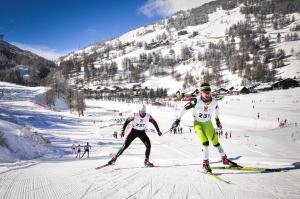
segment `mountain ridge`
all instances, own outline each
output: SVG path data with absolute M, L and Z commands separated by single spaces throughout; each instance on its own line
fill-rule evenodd
M 283 15 L 277 13 L 269 14 L 272 10 L 264 10 L 263 6 L 269 1 L 256 2 L 249 5 L 239 4 L 235 1 L 227 1 L 219 0 L 185 11 L 181 11 L 150 25 L 141 26 L 119 36 L 87 47 L 69 54 L 59 59 L 59 64 L 71 60 L 82 64 L 82 76 L 87 88 L 92 88 L 91 84 L 95 85 L 122 84 L 142 82 L 144 86 L 153 86 L 154 82 L 165 78 L 177 85 L 176 89 L 166 85 L 173 93 L 178 87 L 185 88 L 190 86 L 195 87 L 196 83 L 203 81 L 209 81 L 218 86 L 247 85 L 261 81 L 267 78 L 276 79 L 292 77 L 293 70 L 286 66 L 298 64 L 297 54 L 300 49 L 292 49 L 288 43 L 292 42 L 296 47 L 299 42 L 298 38 L 291 41 L 285 37 L 289 34 L 298 34 L 298 31 L 289 30 L 294 26 L 299 26 L 299 5 L 295 4 L 295 10 L 289 11 Z M 263 75 L 259 78 L 252 74 L 250 78 L 246 75 L 250 72 L 255 73 L 260 68 L 264 68 Z M 230 42 L 234 44 L 234 53 L 230 52 L 226 49 L 230 46 Z M 199 22 L 199 18 L 207 15 L 208 22 Z M 276 57 L 281 52 L 283 46 L 284 55 L 279 61 Z M 286 41 L 277 41 L 279 32 L 284 32 L 279 38 Z M 297 77 L 300 67 L 295 67 L 294 71 Z M 224 53 L 219 57 L 211 57 L 217 54 Z M 254 13 L 259 11 L 261 19 Z M 236 27 L 243 28 L 242 31 L 235 30 Z M 198 25 L 190 26 L 196 21 L 197 21 Z M 275 6 L 274 10 L 281 10 Z M 250 46 L 255 52 L 249 50 Z M 246 29 L 249 22 L 250 28 Z M 244 38 L 248 39 L 243 44 Z M 212 54 L 208 59 L 207 54 Z M 227 57 L 233 57 L 230 61 Z M 104 84 L 102 78 L 106 79 Z M 98 73 L 105 73 L 97 76 Z M 288 68 L 287 72 L 283 69 Z M 264 24 L 260 25 L 262 20 Z M 67 66 L 71 68 L 76 66 Z

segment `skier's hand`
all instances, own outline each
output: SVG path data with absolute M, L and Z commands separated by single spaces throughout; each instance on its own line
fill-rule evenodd
M 219 129 L 222 129 L 222 126 L 220 121 L 217 117 L 216 120 L 216 124 Z
M 121 138 L 124 137 L 125 133 L 124 135 L 124 131 L 121 131 L 120 134 Z
M 161 136 L 162 136 L 162 132 L 160 131 L 158 131 L 158 135 Z
M 176 119 L 173 123 L 171 127 L 171 129 L 174 129 L 178 127 L 180 123 L 180 119 Z

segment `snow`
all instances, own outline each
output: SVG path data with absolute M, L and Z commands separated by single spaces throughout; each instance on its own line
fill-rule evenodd
M 228 139 L 221 137 L 220 141 L 227 155 L 233 160 L 242 165 L 271 168 L 290 168 L 286 172 L 264 173 L 228 170 L 214 170 L 219 177 L 228 180 L 232 183 L 228 184 L 214 180 L 200 172 L 202 165 L 201 144 L 196 134 L 189 132 L 192 122 L 191 112 L 187 111 L 182 119 L 183 134 L 166 134 L 160 138 L 155 132 L 153 125 L 149 124 L 147 133 L 152 143 L 150 160 L 161 167 L 155 168 L 144 168 L 143 163 L 145 146 L 138 139 L 134 141 L 113 166 L 98 170 L 93 169 L 107 162 L 113 154 L 123 145 L 124 139 L 113 139 L 113 131 L 119 131 L 122 124 L 117 124 L 115 119 L 124 118 L 136 110 L 138 104 L 131 104 L 119 102 L 90 100 L 86 100 L 87 108 L 84 117 L 80 117 L 65 110 L 58 112 L 37 105 L 34 101 L 38 95 L 42 94 L 46 89 L 41 87 L 33 88 L 0 82 L 0 87 L 3 92 L 0 99 L 0 131 L 4 133 L 10 144 L 12 151 L 0 145 L 0 198 L 157 198 L 299 198 L 300 167 L 299 163 L 300 141 L 299 121 L 300 111 L 299 99 L 300 95 L 300 88 L 272 91 L 246 95 L 228 96 L 219 102 L 220 110 L 220 118 L 225 131 L 232 131 L 232 138 Z M 160 107 L 147 105 L 147 110 L 157 121 L 162 132 L 167 130 L 176 117 L 184 103 L 179 101 L 174 107 Z M 84 145 L 88 141 L 92 147 L 90 158 L 76 159 L 72 153 L 70 147 L 73 143 Z M 51 142 L 50 144 L 39 143 L 32 134 L 21 136 L 25 125 L 37 132 Z M 212 166 L 221 165 L 219 156 L 216 150 L 210 145 L 210 161 Z M 287 119 L 287 126 L 278 128 L 278 116 L 280 121 Z M 259 112 L 260 118 L 256 118 Z M 22 149 L 22 153 L 16 152 Z
M 200 81 L 201 73 L 206 68 L 205 63 L 197 60 L 197 55 L 200 51 L 202 53 L 207 49 L 209 42 L 218 43 L 220 39 L 225 40 L 225 31 L 232 25 L 245 20 L 245 15 L 239 12 L 243 4 L 231 10 L 223 10 L 219 7 L 215 12 L 208 14 L 209 22 L 193 26 L 188 26 L 184 28 L 189 34 L 178 36 L 179 31 L 172 28 L 168 30 L 166 28 L 167 18 L 152 24 L 138 27 L 125 33 L 119 37 L 102 42 L 113 46 L 120 41 L 124 44 L 128 42 L 130 45 L 125 48 L 123 55 L 123 50 L 111 50 L 109 58 L 98 60 L 94 63 L 97 68 L 104 62 L 110 63 L 114 61 L 118 64 L 118 68 L 122 71 L 122 62 L 123 58 L 138 59 L 141 53 L 159 53 L 164 57 L 169 56 L 170 49 L 174 50 L 176 58 L 181 56 L 181 48 L 184 46 L 191 48 L 193 53 L 193 58 L 184 63 L 177 64 L 175 67 L 175 72 L 180 74 L 184 77 L 188 72 L 194 76 L 196 81 Z M 267 24 L 265 37 L 270 37 L 271 45 L 276 52 L 279 48 L 285 50 L 286 56 L 284 60 L 285 66 L 277 69 L 276 78 L 300 78 L 300 61 L 296 54 L 300 52 L 300 41 L 291 41 L 293 42 L 284 41 L 284 35 L 294 33 L 290 28 L 295 26 L 295 24 L 299 24 L 300 14 L 296 13 L 288 16 L 291 18 L 294 15 L 295 21 L 289 25 L 278 30 L 274 30 L 271 24 Z M 167 79 L 174 83 L 164 84 L 163 88 L 168 88 L 169 94 L 182 88 L 183 82 L 183 78 L 178 82 L 174 81 L 171 72 L 163 77 L 153 78 L 149 76 L 145 76 L 146 80 L 144 84 L 152 88 L 162 85 L 152 80 L 155 79 L 161 79 L 162 82 Z M 223 79 L 226 84 L 222 87 L 240 86 L 242 83 L 242 78 L 230 71 L 227 66 L 223 63 L 221 67 L 221 74 Z M 144 42 L 151 43 L 153 39 L 157 43 L 157 37 L 164 33 L 166 34 L 169 45 L 161 46 L 148 50 L 135 46 L 136 42 Z M 98 43 L 75 52 L 68 55 L 65 59 L 75 56 L 79 57 L 84 53 L 91 53 L 93 48 L 100 53 L 104 46 Z M 281 42 L 277 43 L 277 34 L 281 33 Z M 239 45 L 239 38 L 235 38 L 237 46 Z M 199 33 L 194 37 L 190 37 L 194 32 Z M 251 20 L 254 20 L 254 16 L 251 16 Z M 294 52 L 290 53 L 293 48 Z M 268 15 L 269 18 L 273 15 Z M 170 17 L 177 17 L 175 15 Z

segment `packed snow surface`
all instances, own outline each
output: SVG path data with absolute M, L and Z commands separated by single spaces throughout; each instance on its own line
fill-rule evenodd
M 8 147 L 0 145 L 0 198 L 112 198 L 250 198 L 300 198 L 300 163 L 299 159 L 300 147 L 300 107 L 299 103 L 300 95 L 300 88 L 282 90 L 235 96 L 228 96 L 219 102 L 220 110 L 220 119 L 223 125 L 223 132 L 231 132 L 232 138 L 220 137 L 220 142 L 229 158 L 242 165 L 266 168 L 289 168 L 286 172 L 261 173 L 250 171 L 220 170 L 214 170 L 218 177 L 230 181 L 230 185 L 201 173 L 202 163 L 202 147 L 199 139 L 192 129 L 192 119 L 191 111 L 187 111 L 182 119 L 181 126 L 183 130 L 182 134 L 165 134 L 159 138 L 152 124 L 148 125 L 148 134 L 152 144 L 150 161 L 159 166 L 154 168 L 147 168 L 143 166 L 145 147 L 140 140 L 136 139 L 117 161 L 115 165 L 96 171 L 95 167 L 105 164 L 118 150 L 124 142 L 124 138 L 113 139 L 113 131 L 120 131 L 123 121 L 128 115 L 137 110 L 137 104 L 90 100 L 86 101 L 87 107 L 84 116 L 79 117 L 74 113 L 70 113 L 64 109 L 60 111 L 55 111 L 47 107 L 42 100 L 42 93 L 46 90 L 41 87 L 31 88 L 0 82 L 0 130 L 5 136 Z M 185 103 L 177 102 L 171 107 L 160 107 L 147 105 L 147 111 L 156 119 L 162 132 L 167 131 Z M 76 159 L 71 149 L 72 144 L 84 146 L 88 141 L 92 147 L 89 158 Z M 219 155 L 214 147 L 210 145 L 210 160 L 211 166 L 222 165 Z M 51 143 L 44 142 L 34 139 L 38 134 Z M 24 128 L 31 132 L 38 132 L 24 136 Z M 279 127 L 279 122 L 283 123 L 287 120 L 283 127 Z M 130 129 L 128 126 L 125 138 Z

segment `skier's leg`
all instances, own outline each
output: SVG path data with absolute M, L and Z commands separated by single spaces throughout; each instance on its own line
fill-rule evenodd
M 118 157 L 126 150 L 131 143 L 137 136 L 137 133 L 134 129 L 132 130 L 131 131 L 126 138 L 124 143 L 122 147 L 121 147 L 116 155 Z
M 113 164 L 117 159 L 125 150 L 137 136 L 137 132 L 133 129 L 132 129 L 126 138 L 124 143 L 115 156 L 113 156 L 113 158 L 107 163 L 109 164 Z
M 209 150 L 208 152 L 209 142 L 207 136 L 204 131 L 203 127 L 203 123 L 195 121 L 194 123 L 194 127 L 195 131 L 200 139 L 202 143 L 203 147 L 202 151 L 203 159 L 203 168 L 204 172 L 211 172 L 211 169 L 209 165 Z
M 81 158 L 85 155 L 86 151 L 85 150 L 83 154 L 82 154 Z
M 224 156 L 225 154 L 223 149 L 219 142 L 218 137 L 214 128 L 210 120 L 209 122 L 207 122 L 203 123 L 203 130 L 207 136 L 214 147 L 216 147 L 219 152 L 221 156 Z
M 216 147 L 221 157 L 223 164 L 233 166 L 237 166 L 237 164 L 236 163 L 231 161 L 228 158 L 227 160 L 226 152 L 225 154 L 224 150 L 220 144 L 218 138 L 218 136 L 216 136 L 215 130 L 211 122 L 206 122 L 203 127 L 206 130 L 204 130 L 207 136 L 213 145 L 215 147 Z
M 146 148 L 145 155 L 145 159 L 149 159 L 149 157 L 151 149 L 151 143 L 149 138 L 146 134 L 145 131 L 144 133 L 140 133 L 138 137 L 139 137 L 144 144 Z
M 139 137 L 144 144 L 146 148 L 145 155 L 144 165 L 147 167 L 152 167 L 154 166 L 150 161 L 149 163 L 149 159 L 151 148 L 151 143 L 149 138 L 145 132 L 140 132 L 139 135 Z

